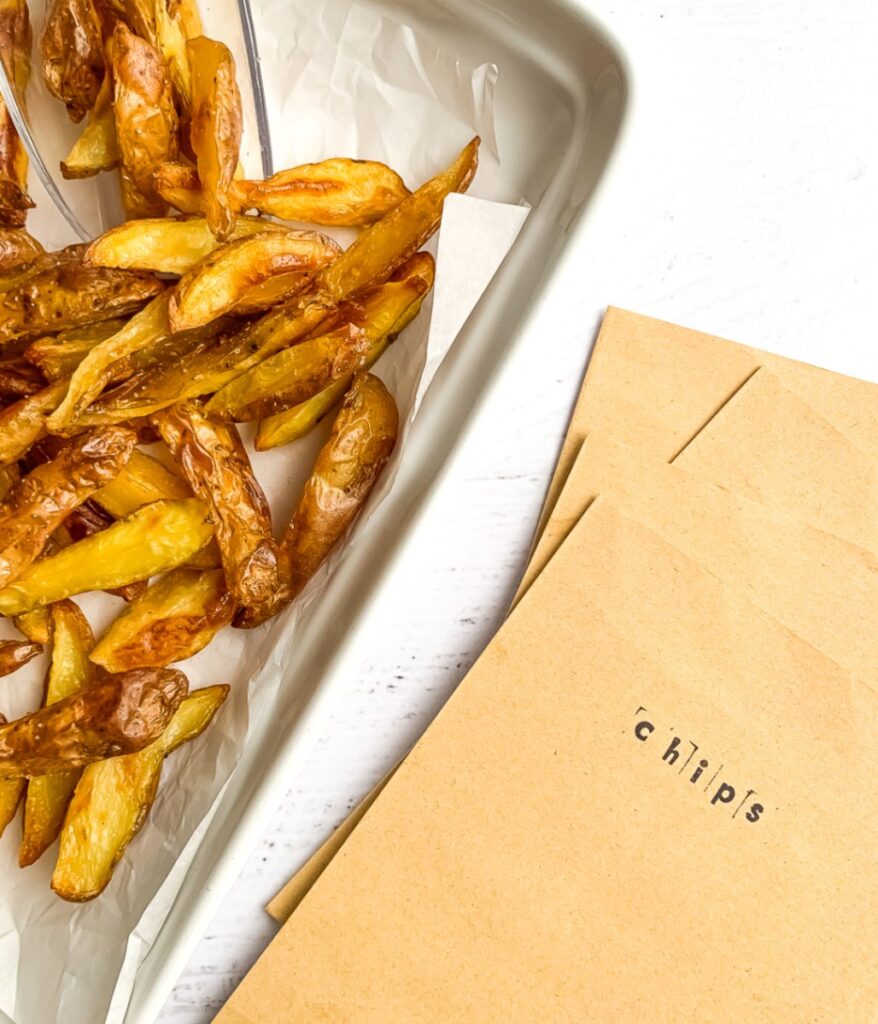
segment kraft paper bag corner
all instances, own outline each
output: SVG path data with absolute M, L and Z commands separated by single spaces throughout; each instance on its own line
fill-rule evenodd
M 278 1024 L 293 1019 L 375 1024 L 464 1020 L 487 1024 L 530 1024 L 537 1020 L 688 1020 L 727 1024 L 798 1021 L 855 1024 L 871 1019 L 878 990 L 878 850 L 873 762 L 878 736 L 878 694 L 746 599 L 746 588 L 724 583 L 603 495 L 593 503 L 450 701 L 217 1019 L 222 1024 Z
M 618 440 L 670 461 L 760 367 L 766 367 L 780 378 L 785 386 L 872 458 L 878 460 L 878 390 L 875 385 L 764 351 L 614 307 L 608 307 L 545 501 L 542 523 L 547 519 L 583 440 L 595 427 L 610 429 Z

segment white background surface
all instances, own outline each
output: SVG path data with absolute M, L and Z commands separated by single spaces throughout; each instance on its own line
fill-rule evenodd
M 379 777 L 394 764 L 420 734 L 499 624 L 522 569 L 544 492 L 604 306 L 615 304 L 878 381 L 878 43 L 878 4 L 870 0 L 596 0 L 590 7 L 617 36 L 633 67 L 636 96 L 628 143 L 582 239 L 576 271 L 569 280 L 569 301 L 553 323 L 505 367 L 480 412 L 474 441 L 456 455 L 428 514 L 407 546 L 407 568 L 385 593 L 371 644 L 350 683 L 347 700 L 323 726 L 307 772 L 290 783 L 290 792 L 214 921 L 161 1015 L 161 1024 L 206 1024 L 276 931 L 261 907 Z

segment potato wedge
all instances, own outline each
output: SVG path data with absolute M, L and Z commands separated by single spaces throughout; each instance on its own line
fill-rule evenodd
M 60 543 L 59 547 L 78 542 L 105 530 L 115 522 L 115 518 L 90 499 L 78 507 L 66 520 L 63 528 L 66 533 L 67 543 Z M 127 602 L 134 601 L 144 593 L 147 588 L 147 580 L 141 580 L 119 587 L 106 590 L 110 595 L 119 597 Z M 58 531 L 53 536 L 53 540 L 58 540 Z
M 159 51 L 147 41 L 135 35 L 122 22 L 117 22 L 112 39 L 113 78 L 115 83 L 114 102 L 117 135 L 123 170 L 123 204 L 128 216 L 160 216 L 166 211 L 166 205 L 154 188 L 153 176 L 155 168 L 163 162 L 176 160 L 178 152 L 178 120 L 172 94 L 169 71 Z
M 104 76 L 105 62 L 100 22 L 92 0 L 51 0 L 46 16 L 40 39 L 40 52 L 43 75 L 47 88 L 58 99 L 65 103 L 70 119 L 77 123 L 92 109 L 98 96 Z
M 202 35 L 201 20 L 194 0 L 156 0 L 153 7 L 156 38 L 155 43 L 168 65 L 172 81 L 181 111 L 188 115 L 192 100 L 192 70 L 186 44 L 188 40 Z
M 135 667 L 161 667 L 190 657 L 205 647 L 221 628 L 231 622 L 235 609 L 235 603 L 226 586 L 223 571 L 218 569 L 205 571 L 181 568 L 169 573 L 148 588 L 144 595 L 129 606 L 111 625 L 92 652 L 92 661 L 111 672 L 122 672 Z
M 348 528 L 365 503 L 395 447 L 399 430 L 398 407 L 384 384 L 376 377 L 367 373 L 357 373 L 333 424 L 331 436 L 319 453 L 280 547 L 281 585 L 262 606 L 242 608 L 235 618 L 235 626 L 250 628 L 267 620 L 298 595 Z
M 301 342 L 270 357 L 221 389 L 204 407 L 209 414 L 225 420 L 246 421 L 258 419 L 311 398 L 333 382 L 350 375 L 363 366 L 373 341 L 363 328 L 352 323 L 348 323 L 330 332 Z
M 51 614 L 51 607 L 38 607 L 32 611 L 15 617 L 12 624 L 32 643 L 42 646 L 48 645 L 52 639 L 53 624 Z
M 404 199 L 379 221 L 364 230 L 346 251 L 319 272 L 311 288 L 301 296 L 271 310 L 258 320 L 203 350 L 196 350 L 169 366 L 144 373 L 139 379 L 103 397 L 90 408 L 90 417 L 81 421 L 90 425 L 122 421 L 133 416 L 147 415 L 183 399 L 213 393 L 267 357 L 300 340 L 321 323 L 345 298 L 388 279 L 438 228 L 445 195 L 467 188 L 476 171 L 479 140 L 474 138 L 449 168 Z
M 242 115 L 241 100 L 236 81 L 234 59 L 226 46 L 202 35 L 187 41 L 186 51 L 191 67 L 191 108 L 190 143 L 195 156 L 204 199 L 204 214 L 213 233 L 221 241 L 228 240 L 235 225 L 236 211 L 228 193 L 238 164 L 242 130 Z
M 105 675 L 83 690 L 0 727 L 0 780 L 59 774 L 107 758 L 142 750 L 161 735 L 189 688 L 184 673 L 171 669 L 138 669 L 118 676 Z
M 36 393 L 44 388 L 47 382 L 43 375 L 38 368 L 22 357 L 15 357 L 0 360 L 0 400 L 3 404 L 13 403 Z
M 20 471 L 17 463 L 13 463 L 12 465 L 0 466 L 0 501 L 2 501 L 13 487 L 17 484 L 20 478 Z
M 193 496 L 187 483 L 153 457 L 135 448 L 126 466 L 115 479 L 101 488 L 94 496 L 95 501 L 116 518 L 122 518 L 152 502 L 171 499 L 183 500 Z
M 425 254 L 420 254 L 406 263 L 396 278 L 373 290 L 351 305 L 349 322 L 327 334 L 303 341 L 280 352 L 253 367 L 218 391 L 205 406 L 208 412 L 221 418 L 245 421 L 268 416 L 308 400 L 339 379 L 347 378 L 349 387 L 352 374 L 377 358 L 392 333 L 401 330 L 418 309 L 432 282 L 433 272 L 432 258 Z
M 167 162 L 158 167 L 155 172 L 154 179 L 156 190 L 167 203 L 181 213 L 189 215 L 204 215 L 204 205 L 200 181 L 196 167 L 186 164 L 174 162 Z
M 85 260 L 86 265 L 145 270 L 180 275 L 185 273 L 211 253 L 219 244 L 203 218 L 151 218 L 129 221 L 111 229 L 92 242 L 86 251 Z M 288 230 L 272 222 L 252 217 L 240 217 L 237 221 L 231 238 L 243 238 L 250 235 L 273 231 L 282 233 Z
M 105 73 L 101 87 L 83 130 L 66 157 L 60 164 L 62 174 L 65 179 L 80 179 L 93 176 L 102 171 L 108 171 L 118 166 L 121 160 L 117 134 L 115 114 L 112 102 L 113 88 L 111 74 Z
M 51 606 L 54 634 L 51 664 L 48 672 L 43 706 L 48 707 L 81 691 L 92 682 L 95 670 L 88 657 L 94 643 L 92 631 L 84 615 L 73 601 L 61 601 Z M 25 799 L 22 839 L 19 852 L 19 866 L 24 867 L 35 862 L 56 839 L 62 826 L 67 807 L 81 773 L 75 770 L 30 778 Z
M 3 640 L 0 643 L 0 676 L 8 675 L 16 671 L 44 651 L 43 645 L 27 641 Z
M 181 745 L 203 733 L 228 695 L 229 686 L 216 685 L 194 691 L 184 699 L 164 733 L 151 745 L 138 753 L 99 762 L 86 768 L 72 800 L 62 829 L 58 857 L 51 884 L 54 891 L 65 900 L 80 902 L 91 900 L 103 891 L 111 879 L 114 868 L 146 819 L 156 796 L 164 759 Z
M 0 780 L 0 838 L 2 838 L 6 828 L 14 818 L 27 784 L 25 779 Z M 6 721 L 0 714 L 0 724 Z
M 0 274 L 22 270 L 32 265 L 37 259 L 45 254 L 42 245 L 25 230 L 21 228 L 0 228 Z
M 48 382 L 52 383 L 70 377 L 86 355 L 95 347 L 121 330 L 127 322 L 119 317 L 101 322 L 67 329 L 55 335 L 46 336 L 30 343 L 24 354 L 24 358 L 40 370 Z
M 81 435 L 73 440 L 57 458 L 34 469 L 15 486 L 0 507 L 0 589 L 20 575 L 42 552 L 51 534 L 74 510 L 103 485 L 115 477 L 128 460 L 136 442 L 136 434 L 127 428 L 114 426 Z
M 7 229 L 21 229 L 25 223 L 27 211 L 35 206 L 27 193 L 28 163 L 27 153 L 4 100 L 0 99 L 0 223 Z M 0 56 L 9 81 L 20 99 L 24 96 L 30 75 L 32 36 L 27 0 L 3 0 L 0 4 Z
M 86 267 L 75 260 L 64 262 L 26 277 L 22 282 L 8 289 L 0 295 L 0 345 L 21 338 L 34 338 L 68 328 L 102 321 L 134 312 L 163 291 L 164 285 L 153 276 L 139 271 Z
M 8 586 L 0 591 L 0 615 L 19 615 L 38 606 L 88 591 L 117 588 L 152 576 L 183 564 L 209 541 L 215 531 L 206 506 L 195 498 L 176 501 L 158 501 L 142 507 L 101 532 L 39 560 Z
M 89 351 L 72 374 L 66 394 L 56 410 L 48 417 L 47 426 L 51 432 L 60 433 L 69 427 L 111 380 L 113 366 L 120 360 L 164 338 L 169 332 L 168 314 L 170 293 L 166 292 L 154 299 L 122 327 L 120 331 L 101 342 Z
M 0 411 L 0 465 L 8 465 L 15 462 L 24 455 L 33 444 L 46 434 L 46 422 L 48 417 L 61 401 L 67 389 L 67 381 L 60 381 Z
M 238 604 L 245 606 L 263 603 L 277 586 L 277 547 L 273 538 L 269 505 L 252 469 L 249 459 L 235 427 L 210 419 L 193 403 L 177 405 L 157 415 L 154 422 L 196 496 L 208 505 L 217 528 L 216 535 L 228 588 Z
M 410 193 L 398 174 L 381 162 L 334 158 L 313 164 L 308 164 L 281 171 L 262 181 L 246 180 L 234 182 L 233 193 L 241 209 L 257 208 L 260 212 L 286 220 L 301 221 L 326 226 L 363 226 L 378 220 Z
M 310 282 L 311 275 L 337 257 L 341 250 L 336 242 L 316 232 L 289 229 L 257 234 L 230 242 L 208 255 L 182 277 L 173 290 L 170 301 L 169 318 L 173 331 L 191 330 L 230 312 L 256 312 L 298 293 Z

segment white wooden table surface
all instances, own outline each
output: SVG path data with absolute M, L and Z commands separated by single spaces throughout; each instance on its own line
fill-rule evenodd
M 476 439 L 455 457 L 432 509 L 408 544 L 406 573 L 396 578 L 344 705 L 325 723 L 306 773 L 296 780 L 201 943 L 160 1017 L 161 1024 L 207 1024 L 276 931 L 261 906 L 421 733 L 498 626 L 520 574 L 547 482 L 602 310 L 609 302 L 878 381 L 878 114 L 878 3 L 868 0 L 595 0 L 591 7 L 616 33 L 634 68 L 637 110 L 627 149 L 583 238 L 576 274 L 570 278 L 566 316 L 507 365 L 480 411 Z

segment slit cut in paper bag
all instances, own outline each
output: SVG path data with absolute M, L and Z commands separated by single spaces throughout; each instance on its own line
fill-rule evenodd
M 220 1024 L 270 1024 L 319 1017 L 359 1024 L 477 1020 L 482 1024 L 526 1024 L 539 1020 L 648 1020 L 672 1006 L 675 1018 L 721 1024 L 805 1020 L 855 1024 L 867 1018 L 878 994 L 878 847 L 873 826 L 878 810 L 872 767 L 878 735 L 878 694 L 746 599 L 747 586 L 725 583 L 603 496 L 593 504 L 216 1021 Z
M 667 462 L 673 459 L 759 368 L 765 367 L 778 377 L 785 387 L 809 406 L 878 465 L 878 386 L 864 381 L 614 307 L 608 307 L 545 501 L 541 525 L 547 520 L 584 438 L 594 429 L 610 430 L 617 440 L 648 451 Z

